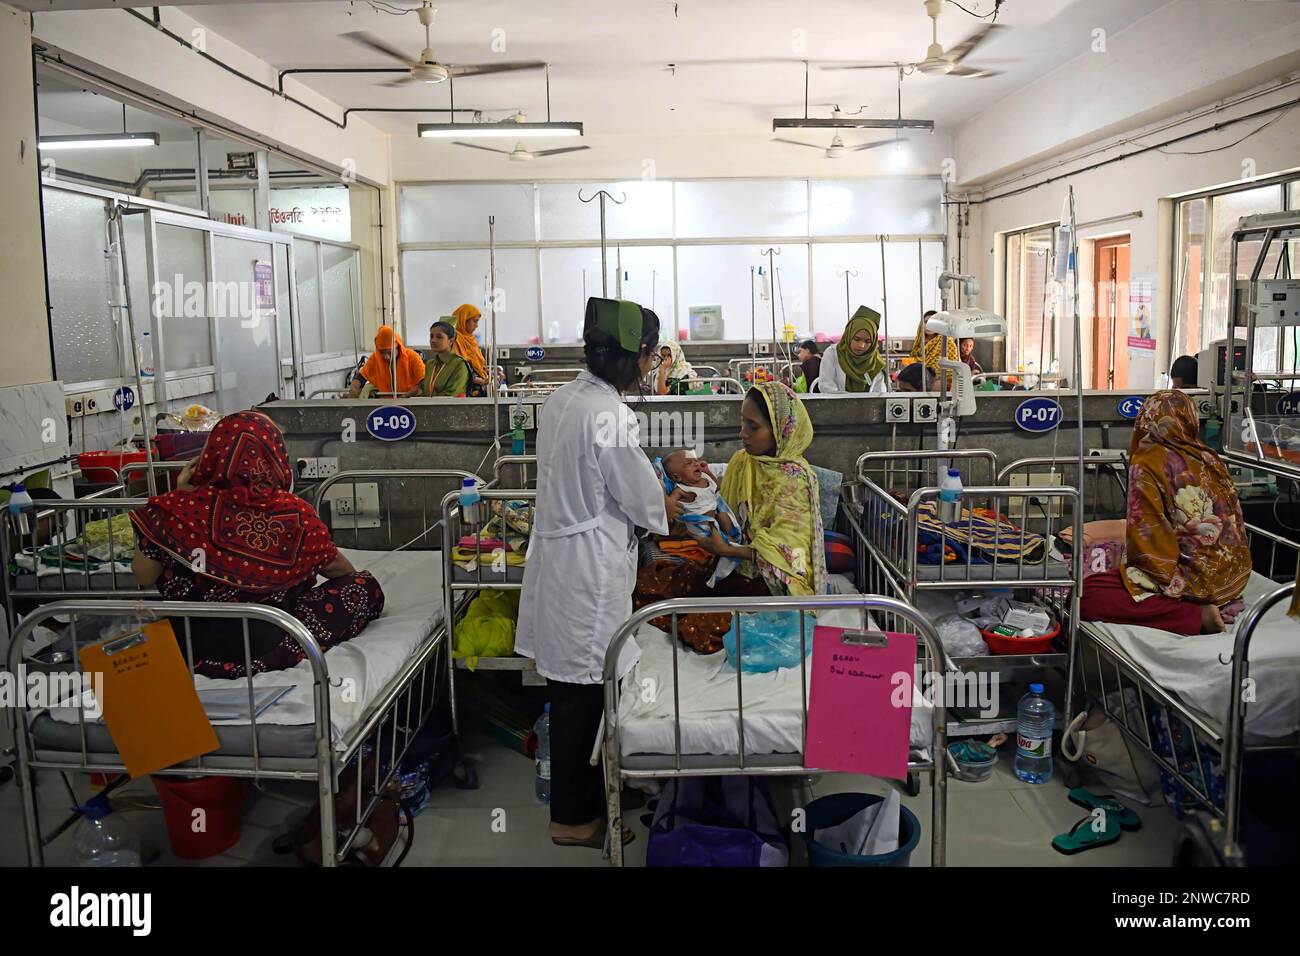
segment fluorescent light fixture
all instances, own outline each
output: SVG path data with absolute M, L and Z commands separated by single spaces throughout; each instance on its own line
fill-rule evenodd
M 934 121 L 928 120 L 896 119 L 879 119 L 859 118 L 851 116 L 842 116 L 829 118 L 774 118 L 773 123 L 773 132 L 783 129 L 918 129 L 934 132 Z
M 498 123 L 422 123 L 418 125 L 418 133 L 421 138 L 436 138 L 455 139 L 487 137 L 492 138 L 534 138 L 544 136 L 583 136 L 583 124 L 579 122 L 557 122 L 521 123 L 508 120 Z
M 63 135 L 53 136 L 42 136 L 39 141 L 39 150 L 122 148 L 157 146 L 160 140 L 159 133 L 123 133 Z

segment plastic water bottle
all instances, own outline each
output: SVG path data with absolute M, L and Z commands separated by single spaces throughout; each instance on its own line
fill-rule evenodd
M 537 744 L 535 766 L 535 791 L 538 801 L 549 805 L 551 797 L 551 764 L 549 716 L 551 706 L 549 702 L 545 706 L 543 714 L 536 721 L 533 728 L 537 738 Z
M 963 487 L 958 469 L 949 468 L 941 480 L 939 487 L 939 519 L 946 524 L 955 524 L 960 521 L 962 512 Z
M 481 499 L 476 480 L 472 478 L 465 478 L 462 483 L 462 487 L 459 497 L 459 503 L 461 512 L 462 522 L 469 525 L 477 525 L 479 521 L 479 506 Z
M 1017 747 L 1014 765 L 1015 772 L 1018 778 L 1029 783 L 1047 783 L 1052 777 L 1052 731 L 1054 719 L 1054 707 L 1043 695 L 1043 684 L 1034 682 L 1030 687 L 1030 692 L 1019 701 L 1017 716 Z
M 30 534 L 30 514 L 34 504 L 32 497 L 26 490 L 23 483 L 17 482 L 11 487 L 8 508 L 16 526 L 22 536 Z
M 76 826 L 73 835 L 74 849 L 79 865 L 95 867 L 138 867 L 142 865 L 138 839 L 127 823 L 119 816 L 114 815 L 106 796 L 97 796 L 83 806 L 76 808 L 84 814 Z
M 149 331 L 142 331 L 137 357 L 138 367 L 142 377 L 155 375 L 153 347 Z
M 522 396 L 517 396 L 515 405 L 512 415 L 512 455 L 518 456 L 525 454 L 525 439 L 523 425 L 526 418 L 522 403 Z

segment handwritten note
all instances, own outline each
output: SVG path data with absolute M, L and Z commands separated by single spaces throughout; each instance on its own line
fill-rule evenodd
M 808 714 L 806 762 L 809 767 L 900 779 L 906 778 L 916 649 L 915 635 L 889 633 L 887 647 L 875 647 L 844 643 L 844 629 L 820 626 L 814 630 Z

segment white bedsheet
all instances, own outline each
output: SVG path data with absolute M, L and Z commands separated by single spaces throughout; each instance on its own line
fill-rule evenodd
M 357 637 L 328 651 L 325 657 L 330 679 L 330 714 L 334 741 L 339 743 L 422 642 L 443 621 L 442 564 L 439 553 L 427 551 L 386 552 L 340 549 L 359 570 L 370 570 L 379 581 L 385 593 L 385 608 L 381 617 L 367 626 Z M 290 669 L 256 675 L 252 681 L 256 687 L 287 686 L 293 688 L 259 716 L 258 724 L 294 725 L 311 724 L 315 720 L 311 665 L 305 660 Z M 195 686 L 246 687 L 244 681 L 215 680 L 196 675 Z M 51 708 L 52 718 L 65 723 L 76 723 L 78 719 L 75 707 Z M 249 723 L 245 718 L 218 722 L 222 725 Z
M 1143 626 L 1092 623 L 1162 687 L 1221 727 L 1227 714 L 1232 666 L 1219 661 L 1232 659 L 1237 627 L 1216 635 L 1185 636 Z M 1249 676 L 1254 682 L 1254 701 L 1247 706 L 1246 726 L 1248 743 L 1282 739 L 1300 730 L 1300 622 L 1286 616 L 1287 601 L 1282 603 L 1266 614 L 1255 633 L 1249 649 Z M 1247 607 L 1280 585 L 1257 573 L 1252 573 L 1244 597 Z
M 619 708 L 622 753 L 626 754 L 670 754 L 675 753 L 672 637 L 646 622 L 634 635 L 641 651 L 640 660 L 623 684 Z M 731 755 L 739 753 L 739 721 L 737 717 L 737 672 L 728 662 L 726 652 L 703 656 L 683 646 L 678 653 L 678 696 L 680 701 L 681 753 Z M 744 673 L 743 677 L 745 754 L 784 754 L 802 752 L 802 698 L 799 666 L 766 673 Z M 932 731 L 932 710 L 918 691 L 914 689 L 910 736 L 913 750 L 928 749 Z M 860 627 L 861 613 L 846 608 L 822 612 L 816 623 L 827 626 Z M 855 593 L 845 577 L 831 575 L 837 593 Z M 647 686 L 655 689 L 653 694 L 642 693 Z

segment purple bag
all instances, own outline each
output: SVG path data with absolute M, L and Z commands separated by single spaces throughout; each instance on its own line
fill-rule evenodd
M 664 788 L 651 825 L 647 850 L 647 867 L 768 867 L 787 866 L 789 858 L 788 840 L 778 820 L 769 788 L 764 780 L 745 776 L 699 778 L 673 778 Z

